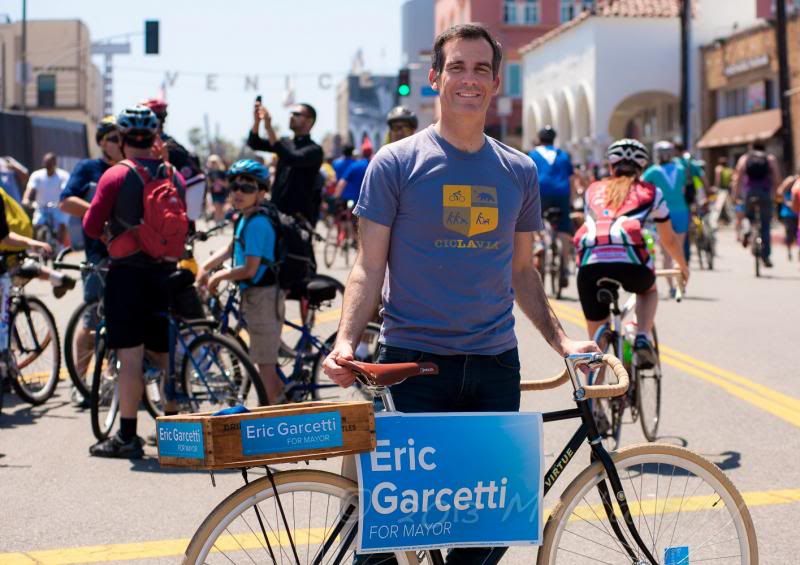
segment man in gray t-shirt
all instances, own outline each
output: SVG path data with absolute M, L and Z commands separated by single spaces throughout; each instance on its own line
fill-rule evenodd
M 439 365 L 438 377 L 416 377 L 392 388 L 399 411 L 452 410 L 519 410 L 519 363 L 512 310 L 514 299 L 559 355 L 598 350 L 592 342 L 570 341 L 551 310 L 532 262 L 533 233 L 542 229 L 536 166 L 529 157 L 483 134 L 488 106 L 499 88 L 500 46 L 482 26 L 466 24 L 449 29 L 436 38 L 429 81 L 439 93 L 441 120 L 409 138 L 384 146 L 369 165 L 355 212 L 359 217 L 361 250 L 348 280 L 337 343 L 323 365 L 327 376 L 344 387 L 354 380 L 352 372 L 338 365 L 336 358 L 353 359 L 353 351 L 382 294 L 384 304 L 380 362 L 431 360 Z
M 488 106 L 498 89 L 502 48 L 482 26 L 467 24 L 453 27 L 436 37 L 429 81 L 439 93 L 441 121 L 412 136 L 382 148 L 370 163 L 355 212 L 359 216 L 360 250 L 346 286 L 341 324 L 334 348 L 322 366 L 327 376 L 341 386 L 350 386 L 355 378 L 350 370 L 339 365 L 339 359 L 351 359 L 383 290 L 384 314 L 379 362 L 435 362 L 440 374 L 418 376 L 391 387 L 395 406 L 401 412 L 518 411 L 520 403 L 520 365 L 512 312 L 514 301 L 560 355 L 599 350 L 595 343 L 570 341 L 549 307 L 538 273 L 533 268 L 533 232 L 542 229 L 536 168 L 529 157 L 483 135 Z M 457 548 L 448 554 L 448 562 L 489 565 L 499 562 L 505 548 Z M 393 562 L 391 555 L 357 556 L 356 564 Z M 353 476 L 346 462 L 343 474 Z

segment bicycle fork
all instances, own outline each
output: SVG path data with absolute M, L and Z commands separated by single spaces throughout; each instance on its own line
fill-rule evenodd
M 659 563 L 652 554 L 641 537 L 634 523 L 623 487 L 616 468 L 610 455 L 602 445 L 602 440 L 593 417 L 588 398 L 578 398 L 578 405 L 582 413 L 583 421 L 587 423 L 587 440 L 592 451 L 592 460 L 599 460 L 605 470 L 607 478 L 600 481 L 597 486 L 603 504 L 604 510 L 612 529 L 634 565 L 655 565 Z M 567 357 L 567 366 L 570 378 L 577 392 L 583 389 L 577 368 L 586 355 L 582 354 Z M 620 526 L 618 518 L 614 508 L 613 499 L 617 500 L 625 526 L 646 560 L 641 560 L 636 554 Z M 611 491 L 606 482 L 610 483 Z

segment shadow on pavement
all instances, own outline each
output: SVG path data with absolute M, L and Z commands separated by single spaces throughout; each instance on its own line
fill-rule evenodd
M 208 470 L 200 470 L 171 467 L 162 467 L 157 457 L 146 455 L 143 459 L 131 460 L 131 470 L 135 472 L 155 473 L 164 474 L 209 474 Z M 214 475 L 233 474 L 238 474 L 242 471 L 235 469 L 225 470 L 214 471 Z
M 46 417 L 50 418 L 72 420 L 76 418 L 75 414 L 71 416 L 56 414 L 51 414 L 50 412 L 70 405 L 70 401 L 61 401 L 53 402 L 52 399 L 43 405 L 37 406 L 31 406 L 14 396 L 5 395 L 4 400 L 3 412 L 0 415 L 0 429 L 5 428 L 13 428 L 21 426 L 34 424 L 41 418 Z M 10 403 L 6 401 L 10 398 L 15 399 Z

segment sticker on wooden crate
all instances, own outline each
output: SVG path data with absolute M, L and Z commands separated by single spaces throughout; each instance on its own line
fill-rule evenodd
M 242 453 L 249 456 L 301 450 L 341 447 L 343 443 L 341 417 L 338 411 L 325 412 L 254 419 L 241 422 L 241 431 Z
M 205 455 L 202 423 L 159 421 L 157 425 L 159 454 L 163 456 L 197 459 L 204 459 Z

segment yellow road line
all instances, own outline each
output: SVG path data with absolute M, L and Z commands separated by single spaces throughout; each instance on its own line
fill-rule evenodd
M 0 553 L 0 565 L 63 565 L 171 557 L 183 555 L 190 539 L 170 539 L 130 543 L 89 546 L 70 548 L 7 553 Z M 633 503 L 632 510 L 635 515 L 641 514 L 650 515 L 657 511 L 669 513 L 679 510 L 689 512 L 707 510 L 702 504 L 708 501 L 707 497 L 698 496 L 685 499 L 681 505 L 678 498 L 673 498 L 647 501 L 640 507 Z M 743 493 L 743 497 L 748 508 L 789 504 L 800 502 L 800 489 L 787 489 L 783 490 L 761 491 Z M 223 550 L 234 551 L 240 547 L 247 549 L 257 549 L 263 547 L 263 537 L 248 533 L 237 535 L 235 539 L 229 535 L 221 537 L 216 545 Z M 295 531 L 295 543 L 302 546 L 304 539 L 320 542 L 323 532 L 319 528 Z M 595 516 L 586 505 L 575 509 L 586 520 L 596 520 Z M 279 540 L 270 535 L 272 545 L 289 546 L 287 536 L 281 536 Z M 544 510 L 544 517 L 548 516 L 551 510 Z M 603 515 L 599 511 L 596 515 Z
M 661 358 L 662 362 L 721 388 L 730 394 L 800 428 L 800 400 L 776 391 L 730 371 L 700 360 L 660 343 Z M 585 321 L 580 311 L 572 307 L 551 301 L 552 308 L 560 318 L 579 326 L 585 329 Z

